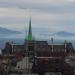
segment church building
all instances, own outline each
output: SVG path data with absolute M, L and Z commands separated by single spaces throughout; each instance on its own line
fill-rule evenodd
M 24 52 L 22 53 L 26 52 L 27 49 L 30 53 L 34 54 L 33 53 L 35 50 L 37 54 L 39 56 L 66 56 L 73 53 L 74 49 L 73 48 L 72 43 L 66 41 L 62 44 L 54 44 L 53 42 L 53 38 L 51 38 L 51 42 L 53 43 L 50 44 L 49 45 L 47 41 L 38 41 L 33 38 L 32 31 L 31 22 L 31 18 L 29 21 L 29 29 L 28 34 L 25 39 L 25 43 L 21 45 L 7 42 L 4 49 L 3 50 L 3 54 L 8 53 L 9 51 L 10 54 L 15 53 L 21 52 L 20 53 Z

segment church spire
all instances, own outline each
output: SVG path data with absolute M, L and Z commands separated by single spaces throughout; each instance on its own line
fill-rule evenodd
M 29 29 L 28 36 L 28 40 L 31 41 L 32 39 L 32 32 L 31 23 L 31 19 L 30 17 L 29 24 Z

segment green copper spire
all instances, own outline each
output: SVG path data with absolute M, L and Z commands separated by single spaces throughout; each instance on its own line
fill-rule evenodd
M 31 24 L 31 19 L 30 17 L 29 25 L 29 29 L 28 36 L 28 40 L 32 40 L 32 35 Z
M 29 29 L 28 36 L 27 40 L 31 41 L 32 39 L 32 32 L 31 23 L 31 19 L 30 17 L 29 24 Z

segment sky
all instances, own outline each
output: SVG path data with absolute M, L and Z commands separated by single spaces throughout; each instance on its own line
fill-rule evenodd
M 28 28 L 29 23 L 29 19 L 31 15 L 32 25 L 33 30 L 35 30 L 39 31 L 39 30 L 47 32 L 46 31 L 53 33 L 52 32 L 64 31 L 68 32 L 75 33 L 75 0 L 0 0 L 0 27 L 2 27 L 14 30 L 23 31 L 27 28 Z

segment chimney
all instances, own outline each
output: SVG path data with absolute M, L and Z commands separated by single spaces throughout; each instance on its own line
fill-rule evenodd
M 13 47 L 13 41 L 11 42 L 12 48 L 12 54 L 14 52 Z
M 64 42 L 65 48 L 65 53 L 67 50 L 67 41 L 65 39 L 65 44 Z

